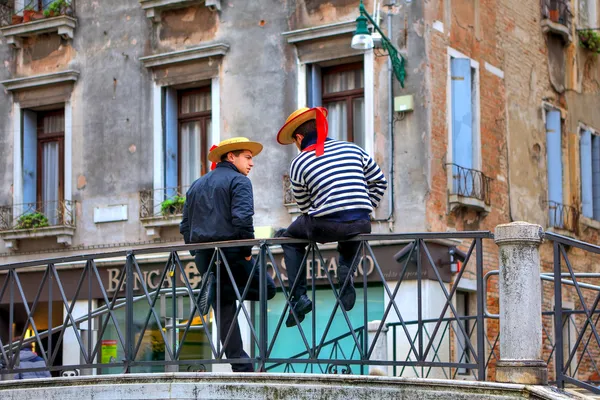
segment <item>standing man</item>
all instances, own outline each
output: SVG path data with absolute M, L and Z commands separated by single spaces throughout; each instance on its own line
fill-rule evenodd
M 337 274 L 340 300 L 345 310 L 352 310 L 356 300 L 353 278 L 353 261 L 360 242 L 347 242 L 353 236 L 371 232 L 370 215 L 378 205 L 387 187 L 387 183 L 381 169 L 363 149 L 353 143 L 328 138 L 327 109 L 320 107 L 298 109 L 289 116 L 277 136 L 277 140 L 281 145 L 295 144 L 301 152 L 291 163 L 290 179 L 294 196 L 302 214 L 287 229 L 281 236 L 306 239 L 320 243 L 337 241 L 339 256 Z M 297 280 L 291 301 L 299 322 L 312 310 L 312 303 L 306 295 L 306 280 L 305 265 L 301 265 L 307 248 L 304 244 L 282 244 L 289 280 L 290 291 Z M 288 328 L 297 324 L 291 310 L 286 322 Z
M 248 175 L 253 166 L 253 157 L 262 151 L 263 145 L 243 137 L 237 137 L 222 141 L 219 145 L 211 148 L 208 158 L 213 164 L 209 173 L 196 180 L 187 191 L 180 231 L 186 244 L 233 240 L 254 239 L 253 217 L 254 213 L 252 185 Z M 215 312 L 226 357 L 231 360 L 239 360 L 232 363 L 232 371 L 237 372 L 254 372 L 252 363 L 238 361 L 249 358 L 248 354 L 244 351 L 239 327 L 235 318 L 237 298 L 231 281 L 223 263 L 221 263 L 220 281 L 221 301 Z M 251 286 L 245 300 L 259 300 L 259 269 L 250 277 L 253 266 L 251 254 L 252 246 L 222 248 L 222 250 L 241 295 L 250 278 Z M 196 266 L 204 278 L 208 270 L 216 271 L 216 264 L 209 265 L 215 249 L 194 251 Z M 203 283 L 204 290 L 201 296 L 201 313 L 206 314 L 212 302 L 214 288 Z M 277 294 L 274 283 L 268 274 L 267 296 L 270 300 Z M 224 342 L 231 328 L 231 334 L 228 343 Z

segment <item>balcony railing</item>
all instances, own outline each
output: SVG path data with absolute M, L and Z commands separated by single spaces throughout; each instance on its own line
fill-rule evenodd
M 38 0 L 26 0 L 22 8 L 16 9 L 13 6 L 12 1 L 0 0 L 0 26 L 15 25 L 50 18 L 61 16 L 75 17 L 75 0 L 55 0 L 41 7 Z
M 580 217 L 579 211 L 574 207 L 551 201 L 546 201 L 549 214 L 549 227 L 562 229 L 571 232 L 576 233 L 578 230 L 579 217 Z
M 569 0 L 541 0 L 541 7 L 542 19 L 547 19 L 552 22 L 560 24 L 564 26 L 569 29 L 571 28 L 572 18 L 572 13 L 569 4 Z
M 187 187 L 179 188 L 173 187 L 171 188 L 163 188 L 146 190 L 140 191 L 140 218 L 143 219 L 161 217 L 167 217 L 180 215 L 183 213 L 183 209 Z
M 20 204 L 0 207 L 0 231 L 23 230 L 33 230 L 41 228 L 57 226 L 75 226 L 75 201 L 63 200 L 55 201 Z
M 486 205 L 490 205 L 490 186 L 492 179 L 488 177 L 482 172 L 478 170 L 466 168 L 456 164 L 452 163 L 445 165 L 452 167 L 452 183 L 451 194 L 458 195 L 458 196 L 477 199 L 483 201 Z

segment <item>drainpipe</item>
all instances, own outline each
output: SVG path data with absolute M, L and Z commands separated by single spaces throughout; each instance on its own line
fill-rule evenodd
M 390 155 L 389 159 L 390 164 L 388 180 L 389 210 L 387 218 L 372 219 L 375 222 L 388 222 L 390 232 L 393 231 L 394 213 L 394 129 L 394 76 L 392 63 L 390 58 L 388 57 L 389 90 L 388 107 L 388 134 L 390 142 Z M 387 15 L 387 36 L 393 44 L 392 17 L 392 7 L 395 3 L 395 0 L 389 0 L 387 5 L 389 8 Z

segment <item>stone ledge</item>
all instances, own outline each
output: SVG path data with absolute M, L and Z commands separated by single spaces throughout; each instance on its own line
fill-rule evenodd
M 562 37 L 566 45 L 570 44 L 572 41 L 572 36 L 570 31 L 567 27 L 560 23 L 554 22 L 549 19 L 543 19 L 541 22 L 542 32 L 546 34 L 550 32 L 556 34 L 561 37 Z
M 26 89 L 35 88 L 42 86 L 71 82 L 76 82 L 79 76 L 79 72 L 74 70 L 68 70 L 59 72 L 12 79 L 3 81 L 0 82 L 9 91 L 14 91 Z
M 486 215 L 491 211 L 491 207 L 481 200 L 476 198 L 467 197 L 455 194 L 449 194 L 448 198 L 450 213 L 460 208 L 465 208 L 472 209 L 485 215 Z
M 7 43 L 17 48 L 22 47 L 22 38 L 39 35 L 45 33 L 51 33 L 55 32 L 65 39 L 73 39 L 74 35 L 74 30 L 77 25 L 77 20 L 73 17 L 62 15 L 57 17 L 45 18 L 38 20 L 20 24 L 7 26 L 0 29 L 0 31 L 7 39 Z
M 221 57 L 225 55 L 229 49 L 229 45 L 224 43 L 217 43 L 211 45 L 201 46 L 172 52 L 140 57 L 139 59 L 146 68 L 160 67 L 166 65 L 192 61 L 212 57 Z
M 355 20 L 308 28 L 285 32 L 281 35 L 286 38 L 290 44 L 311 40 L 327 38 L 334 36 L 353 33 L 356 28 L 356 24 Z
M 46 400 L 78 400 L 84 398 L 157 399 L 180 398 L 258 399 L 277 398 L 347 400 L 359 399 L 364 400 L 407 398 L 416 398 L 427 400 L 450 398 L 457 400 L 492 398 L 498 400 L 505 399 L 564 400 L 574 398 L 554 388 L 516 384 L 507 384 L 450 380 L 369 376 L 345 376 L 335 375 L 256 373 L 250 374 L 228 373 L 157 373 L 153 374 L 140 374 L 68 377 L 0 382 L 0 397 L 15 398 L 26 391 L 28 398 L 42 398 Z
M 182 219 L 182 214 L 174 214 L 176 215 L 164 216 L 160 216 L 144 218 L 140 218 L 140 222 L 145 229 L 147 235 L 153 238 L 160 238 L 161 228 L 166 227 L 178 226 Z
M 52 226 L 33 229 L 22 229 L 8 230 L 0 232 L 0 237 L 5 243 L 6 247 L 12 250 L 18 250 L 18 241 L 21 240 L 49 237 L 57 237 L 57 243 L 59 243 L 69 247 L 72 243 L 72 238 L 75 232 L 75 227 L 67 225 L 60 225 L 56 226 Z
M 581 223 L 586 226 L 589 227 L 600 230 L 600 221 L 595 220 L 591 218 L 581 216 L 580 219 L 580 223 Z
M 194 4 L 200 4 L 204 2 L 206 6 L 212 11 L 221 11 L 221 0 L 149 0 L 140 0 L 141 7 L 146 13 L 146 17 L 158 23 L 161 19 L 161 13 L 163 10 L 187 7 Z

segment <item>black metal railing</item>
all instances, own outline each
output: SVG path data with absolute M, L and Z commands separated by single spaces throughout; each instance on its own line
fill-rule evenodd
M 544 201 L 548 208 L 549 222 L 549 227 L 563 229 L 574 233 L 578 233 L 579 220 L 580 214 L 577 208 L 552 201 Z
M 490 189 L 492 178 L 487 177 L 484 173 L 478 170 L 466 168 L 454 163 L 448 163 L 444 165 L 451 168 L 452 172 L 452 186 L 449 193 L 463 197 L 474 198 L 483 201 L 486 205 L 490 205 L 491 202 L 490 197 Z
M 55 226 L 75 226 L 75 206 L 76 202 L 67 200 L 33 203 L 28 203 L 5 206 L 0 206 L 0 231 L 17 230 L 33 230 Z
M 7 3 L 5 13 L 2 12 L 2 2 L 0 2 L 0 20 L 1 26 L 21 24 L 43 19 L 57 17 L 63 15 L 75 17 L 75 6 L 76 0 L 24 0 L 22 7 L 14 8 L 14 1 L 10 0 L 10 5 L 8 1 L 2 0 Z
M 283 238 L 149 248 L 0 265 L 0 348 L 1 374 L 8 376 L 17 372 L 35 371 L 41 368 L 18 368 L 18 353 L 25 343 L 35 343 L 37 352 L 47 365 L 41 369 L 61 373 L 114 373 L 165 370 L 208 370 L 212 364 L 250 362 L 259 370 L 275 370 L 350 373 L 365 373 L 369 366 L 466 369 L 471 370 L 478 380 L 485 380 L 488 356 L 485 352 L 483 241 L 492 237 L 488 231 L 411 234 L 362 235 L 351 240 L 360 242 L 352 264 L 356 278 L 357 305 L 349 312 L 344 309 L 339 295 L 347 283 L 336 281 L 336 256 L 325 258 L 327 249 L 302 240 Z M 206 285 L 193 262 L 184 259 L 189 250 L 210 250 L 214 260 L 210 264 L 218 282 L 226 282 L 232 286 L 237 301 L 234 320 L 241 316 L 248 328 L 252 351 L 249 359 L 224 359 L 224 349 L 230 339 L 233 327 L 227 332 L 211 328 L 221 317 L 221 284 L 216 285 L 216 306 L 208 314 L 202 315 L 200 300 Z M 282 328 L 283 321 L 291 315 L 298 322 L 298 315 L 291 310 L 287 273 L 278 247 L 283 243 L 305 243 L 308 247 L 301 272 L 309 276 L 308 293 L 313 302 L 313 309 L 304 322 L 291 328 Z M 239 282 L 226 256 L 227 248 L 255 245 L 255 256 L 247 282 Z M 465 273 L 477 283 L 476 308 L 466 317 L 455 306 L 457 289 Z M 391 325 L 404 337 L 394 342 L 403 344 L 410 358 L 376 356 L 376 348 Z M 439 240 L 460 240 L 468 249 L 460 273 L 451 275 L 447 248 L 440 250 Z M 411 246 L 408 256 L 400 260 L 369 243 L 392 240 Z M 80 363 L 62 364 L 59 358 L 66 332 L 73 336 Z M 440 340 L 448 335 L 461 338 L 463 357 L 453 358 L 450 351 L 441 352 Z M 424 295 L 425 279 L 434 284 L 443 299 L 437 308 L 426 302 Z M 250 308 L 246 301 L 253 277 L 259 276 L 259 299 Z M 271 275 L 279 289 L 276 298 L 267 302 L 267 274 Z M 150 272 L 142 262 L 144 258 L 155 260 L 161 253 L 166 258 Z M 62 324 L 53 323 L 53 306 L 60 309 Z M 38 321 L 41 302 L 49 321 Z M 410 309 L 399 309 L 399 300 L 411 302 Z M 76 303 L 88 311 L 83 315 L 74 313 Z M 37 279 L 26 276 L 37 269 Z M 39 324 L 50 327 L 45 332 L 38 329 Z M 200 342 L 203 350 L 194 354 Z M 101 265 L 110 259 L 110 268 Z M 467 317 L 474 324 L 463 324 Z M 325 288 L 317 291 L 317 282 Z M 72 268 L 79 261 L 81 269 Z
M 546 233 L 544 237 L 553 243 L 553 272 L 542 275 L 543 280 L 554 282 L 554 308 L 552 312 L 554 323 L 554 341 L 552 349 L 554 354 L 554 372 L 556 384 L 560 389 L 568 385 L 575 385 L 600 395 L 600 275 L 597 271 L 597 266 L 600 261 L 600 246 L 589 244 L 552 233 Z
M 5 26 L 10 24 L 13 13 L 13 6 L 14 0 L 0 0 L 0 26 Z
M 183 212 L 183 208 L 185 200 L 185 195 L 188 187 L 179 188 L 177 187 L 173 187 L 169 188 L 164 188 L 144 190 L 140 191 L 140 218 L 144 219 L 149 218 L 162 217 L 167 218 L 173 216 L 181 216 Z
M 571 27 L 573 14 L 572 13 L 569 5 L 570 1 L 568 0 L 541 0 L 541 13 L 543 19 L 548 19 L 553 22 L 561 24 L 570 29 Z

